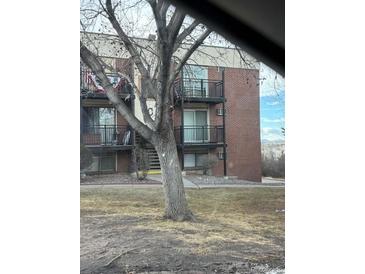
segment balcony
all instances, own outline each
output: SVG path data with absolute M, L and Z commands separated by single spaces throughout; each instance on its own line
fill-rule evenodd
M 83 127 L 81 134 L 82 138 L 82 143 L 86 146 L 97 149 L 109 148 L 111 150 L 124 150 L 132 148 L 132 132 L 131 128 L 127 126 L 105 125 L 98 126 L 89 126 Z
M 197 147 L 201 146 L 206 147 L 212 147 L 223 146 L 223 135 L 224 131 L 223 126 L 181 126 L 179 127 L 175 127 L 175 138 L 177 145 L 181 147 L 182 143 L 186 148 L 188 146 L 193 147 Z
M 80 94 L 83 99 L 89 98 L 102 99 L 107 99 L 106 93 L 102 86 L 100 81 L 91 70 L 81 66 L 80 73 Z M 115 91 L 121 97 L 119 98 L 124 98 L 128 96 L 131 92 L 131 87 L 128 83 L 126 79 L 121 78 L 118 74 L 106 73 L 107 76 L 112 84 Z
M 182 98 L 186 102 L 199 102 L 210 103 L 215 104 L 224 102 L 223 89 L 223 80 L 192 79 L 188 78 L 182 78 L 184 79 L 179 79 L 175 81 L 174 86 L 174 92 L 176 100 L 181 102 Z

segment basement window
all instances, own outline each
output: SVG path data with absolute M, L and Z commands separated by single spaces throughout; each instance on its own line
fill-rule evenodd
M 114 153 L 106 153 L 108 154 L 95 155 L 93 156 L 93 160 L 91 166 L 86 170 L 84 171 L 89 172 L 95 173 L 104 172 L 115 172 L 116 159 Z
M 206 163 L 208 159 L 208 154 L 206 153 L 187 153 L 189 154 L 184 154 L 184 168 L 194 168 L 203 167 Z

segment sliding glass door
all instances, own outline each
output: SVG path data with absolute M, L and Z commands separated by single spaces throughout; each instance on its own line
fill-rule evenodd
M 207 110 L 184 110 L 184 141 L 187 142 L 192 142 L 196 143 L 205 142 L 209 140 L 207 125 L 208 119 Z
M 115 138 L 115 126 L 114 128 L 115 122 L 115 115 L 114 108 L 99 108 L 99 121 L 101 137 L 102 143 L 107 144 L 112 144 Z
M 114 108 L 105 108 L 89 107 L 84 109 L 84 115 L 83 121 L 84 129 L 84 133 L 94 134 L 94 142 L 101 144 L 111 144 L 115 137 L 115 112 Z

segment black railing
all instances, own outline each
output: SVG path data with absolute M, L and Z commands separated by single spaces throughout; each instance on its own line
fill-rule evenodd
M 126 145 L 131 145 L 132 134 L 130 126 L 103 125 L 97 126 L 89 126 L 83 127 L 82 132 L 82 141 L 84 145 L 91 145 L 98 146 L 105 145 L 103 146 Z
M 81 66 L 80 73 L 80 89 L 81 95 L 105 95 L 105 91 L 102 87 L 100 81 L 91 70 Z M 130 93 L 131 87 L 128 83 L 126 79 L 121 78 L 118 74 L 106 73 L 106 74 L 114 88 L 117 93 L 121 95 Z
M 200 144 L 223 143 L 223 126 L 183 126 L 185 127 L 179 126 L 181 127 L 175 127 L 175 139 L 177 144 Z
M 186 78 L 182 79 L 179 79 L 174 82 L 175 95 L 177 98 L 181 98 L 183 94 L 184 98 L 223 98 L 223 80 L 193 79 Z

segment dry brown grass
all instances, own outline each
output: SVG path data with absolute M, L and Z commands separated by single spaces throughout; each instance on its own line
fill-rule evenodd
M 162 189 L 158 188 L 133 188 L 101 187 L 99 188 L 81 188 L 81 216 L 114 215 L 132 216 L 140 218 L 140 222 L 136 225 L 135 229 L 142 229 L 147 227 L 154 230 L 175 234 L 176 238 L 197 247 L 193 250 L 197 254 L 204 254 L 224 243 L 249 244 L 274 246 L 279 245 L 283 248 L 284 238 L 284 213 L 280 211 L 284 209 L 284 188 L 230 188 L 208 189 L 187 189 L 187 196 L 190 207 L 197 218 L 197 222 L 174 222 L 162 219 L 164 203 Z

